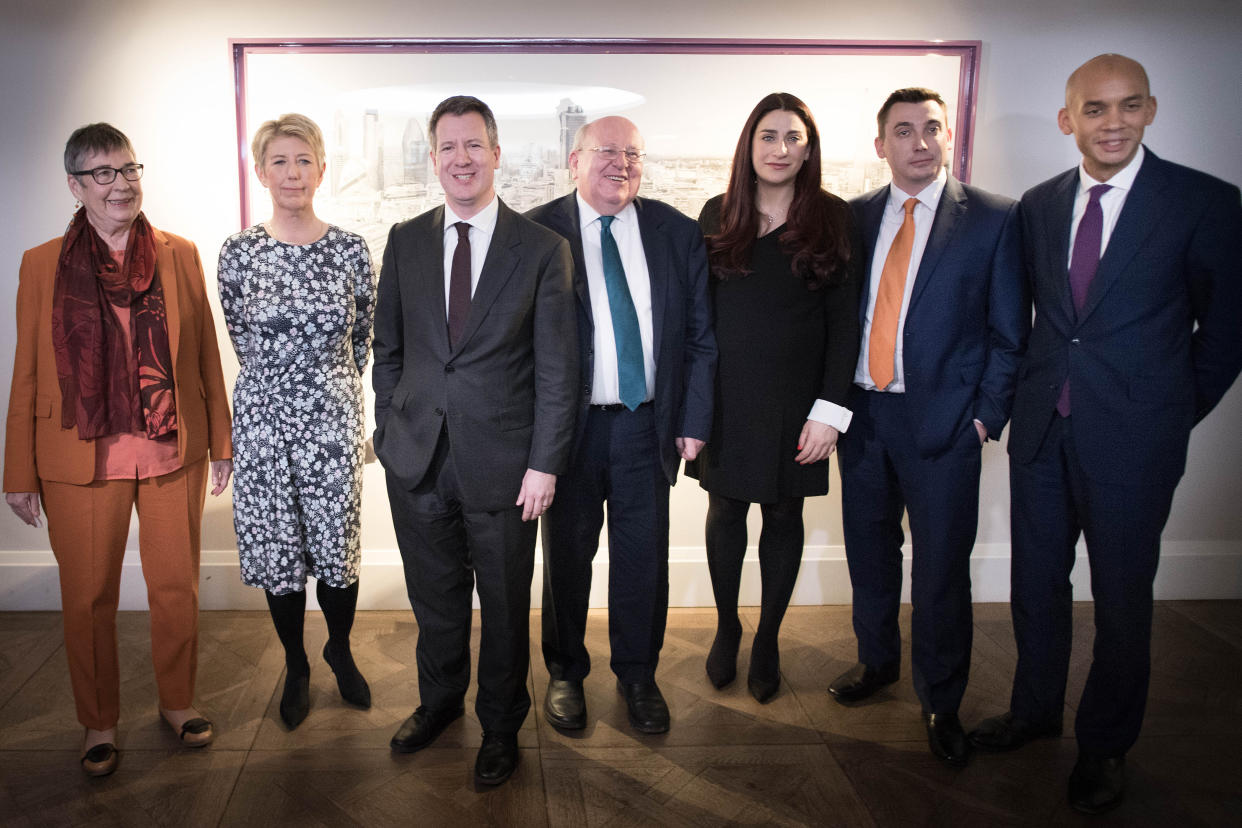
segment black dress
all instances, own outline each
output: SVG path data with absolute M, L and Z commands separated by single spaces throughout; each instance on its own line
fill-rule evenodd
M 856 367 L 859 344 L 859 267 L 855 253 L 844 282 L 813 290 L 791 271 L 791 256 L 780 249 L 783 226 L 755 240 L 749 266 L 752 272 L 742 277 L 710 281 L 719 356 L 711 437 L 697 459 L 686 464 L 686 472 L 711 494 L 758 503 L 827 494 L 829 486 L 828 460 L 804 466 L 794 462 L 799 437 L 816 398 L 844 406 Z M 705 236 L 718 233 L 723 196 L 717 196 L 705 204 L 699 220 Z M 849 224 L 851 240 L 855 238 L 850 211 L 843 200 L 827 194 L 841 221 Z

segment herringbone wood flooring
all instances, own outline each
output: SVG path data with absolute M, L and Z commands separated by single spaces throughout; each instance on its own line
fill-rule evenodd
M 782 635 L 783 689 L 769 705 L 757 705 L 744 689 L 748 643 L 743 643 L 738 680 L 723 692 L 712 689 L 702 669 L 714 628 L 713 611 L 672 609 L 658 679 L 672 710 L 673 728 L 664 736 L 645 736 L 630 730 L 608 666 L 606 616 L 595 611 L 588 636 L 596 667 L 586 683 L 590 726 L 576 735 L 554 731 L 539 714 L 547 678 L 538 649 L 539 613 L 532 613 L 532 711 L 520 735 L 521 765 L 509 783 L 494 790 L 477 790 L 470 775 L 481 732 L 468 697 L 467 715 L 420 754 L 393 755 L 386 744 L 399 723 L 417 704 L 413 614 L 406 612 L 359 612 L 354 635 L 356 659 L 373 688 L 373 709 L 361 712 L 340 702 L 331 673 L 318 657 L 326 632 L 317 613 L 308 620 L 307 649 L 312 661 L 312 713 L 297 731 L 287 732 L 276 715 L 284 660 L 266 613 L 207 612 L 202 615 L 198 703 L 217 725 L 217 742 L 199 753 L 182 750 L 157 716 L 144 613 L 121 613 L 122 676 L 121 767 L 111 778 L 88 780 L 77 769 L 80 729 L 74 720 L 58 613 L 0 613 L 0 824 L 7 826 L 151 826 L 629 825 L 1063 825 L 1081 821 L 1065 804 L 1065 780 L 1077 754 L 1071 732 L 1006 755 L 976 755 L 966 770 L 951 770 L 928 754 L 906 663 L 902 682 L 859 707 L 842 708 L 823 691 L 829 681 L 855 661 L 849 607 L 791 608 Z M 1128 757 L 1130 790 L 1125 804 L 1100 824 L 1170 826 L 1236 824 L 1242 805 L 1242 602 L 1161 602 L 1156 609 L 1152 692 L 1142 739 Z M 960 715 L 967 725 L 1006 709 L 1015 655 L 1007 604 L 976 605 L 972 681 Z M 1076 641 L 1068 697 L 1074 703 L 1082 689 L 1091 641 L 1091 606 L 1076 606 Z M 745 622 L 752 631 L 758 611 L 746 610 Z

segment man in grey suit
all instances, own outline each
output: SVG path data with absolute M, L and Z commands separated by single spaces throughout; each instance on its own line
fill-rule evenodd
M 456 96 L 440 102 L 430 120 L 431 155 L 447 203 L 392 228 L 384 255 L 375 325 L 376 451 L 387 472 L 387 486 L 411 604 L 419 626 L 417 657 L 420 705 L 395 734 L 390 745 L 398 752 L 413 752 L 428 745 L 461 714 L 470 673 L 469 652 L 473 589 L 478 588 L 482 617 L 476 712 L 485 734 L 475 765 L 475 779 L 482 784 L 502 784 L 518 762 L 516 734 L 531 705 L 525 682 L 529 659 L 529 602 L 537 519 L 552 502 L 558 474 L 565 472 L 574 425 L 578 365 L 569 246 L 562 238 L 513 212 L 496 197 L 493 178 L 501 157 L 495 120 L 488 106 L 474 97 Z

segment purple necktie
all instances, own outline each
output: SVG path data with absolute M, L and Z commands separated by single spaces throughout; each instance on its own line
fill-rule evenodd
M 1078 225 L 1069 268 L 1069 281 L 1075 313 L 1080 313 L 1085 305 L 1088 291 L 1099 265 L 1103 230 L 1103 213 L 1099 198 L 1110 189 L 1112 185 L 1098 184 L 1089 189 L 1089 200 Z M 1068 376 L 1061 389 L 1056 408 L 1060 416 L 1067 417 L 1071 412 Z
M 454 225 L 458 233 L 458 242 L 451 262 L 449 299 L 447 319 L 450 349 L 456 347 L 458 340 L 464 329 L 471 302 L 471 248 L 468 234 L 471 224 L 464 222 L 458 222 Z

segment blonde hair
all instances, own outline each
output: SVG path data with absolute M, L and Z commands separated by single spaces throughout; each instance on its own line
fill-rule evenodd
M 282 136 L 296 137 L 308 144 L 315 157 L 317 165 L 322 166 L 325 162 L 325 151 L 322 133 L 317 124 L 306 116 L 295 113 L 287 113 L 274 120 L 270 120 L 262 124 L 256 132 L 251 143 L 252 159 L 260 168 L 265 164 L 267 148 L 273 139 Z

